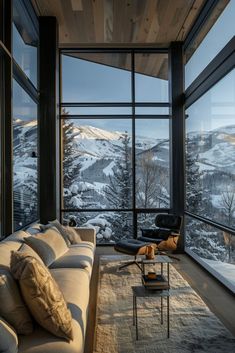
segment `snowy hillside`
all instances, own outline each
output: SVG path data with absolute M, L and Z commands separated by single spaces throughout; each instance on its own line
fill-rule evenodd
M 191 132 L 186 135 L 190 143 L 194 145 L 194 151 L 199 154 L 198 162 L 200 167 L 201 171 L 209 170 L 213 170 L 213 168 L 234 174 L 235 174 L 235 125 L 222 127 L 208 132 Z

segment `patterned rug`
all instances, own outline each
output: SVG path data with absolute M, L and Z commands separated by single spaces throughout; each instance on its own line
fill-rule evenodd
M 170 281 L 171 285 L 170 308 L 170 339 L 167 338 L 166 319 L 163 325 L 160 324 L 160 298 L 138 298 L 138 312 L 139 340 L 136 342 L 135 329 L 132 318 L 132 293 L 131 286 L 141 284 L 140 272 L 136 266 L 131 266 L 121 271 L 117 268 L 126 257 L 114 256 L 102 256 L 100 262 L 100 279 L 98 293 L 98 311 L 96 341 L 94 353 L 202 353 L 231 353 L 235 352 L 235 338 L 223 325 L 219 320 L 208 308 L 202 300 L 176 270 L 170 264 Z

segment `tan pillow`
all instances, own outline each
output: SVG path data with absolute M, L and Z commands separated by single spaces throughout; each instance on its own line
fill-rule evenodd
M 4 318 L 9 324 L 13 326 L 17 333 L 26 335 L 32 333 L 33 329 L 33 324 L 29 312 L 22 299 L 18 286 L 16 282 L 9 271 L 4 269 L 0 269 L 0 316 Z
M 57 284 L 51 275 L 48 269 L 35 258 L 19 252 L 12 252 L 11 259 L 11 270 L 15 278 L 18 279 L 23 297 L 32 315 L 39 324 L 47 330 L 56 336 L 64 338 L 67 340 L 73 339 L 72 326 L 72 320 L 71 313 L 67 306 L 63 296 Z
M 25 243 L 32 247 L 34 251 L 38 254 L 45 264 L 48 266 L 51 264 L 58 258 L 68 251 L 68 247 L 62 235 L 54 228 L 49 228 L 43 233 L 39 233 L 36 235 L 29 237 L 25 238 Z
M 72 227 L 67 226 L 65 227 L 64 227 L 66 231 L 67 235 L 67 237 L 69 240 L 70 244 L 74 245 L 75 244 L 81 243 L 82 241 L 82 240 L 78 232 Z
M 3 319 L 0 316 L 0 352 L 9 353 L 17 353 L 18 351 L 18 338 L 16 333 L 12 327 Z
M 68 246 L 72 244 L 70 242 L 69 240 L 65 226 L 64 226 L 56 219 L 52 221 L 49 221 L 49 225 L 52 226 L 56 227 L 56 228 L 60 233 L 63 237 Z

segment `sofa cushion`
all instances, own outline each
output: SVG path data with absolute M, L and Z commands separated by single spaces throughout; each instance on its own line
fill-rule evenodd
M 49 221 L 49 225 L 52 226 L 56 227 L 57 229 L 64 238 L 65 242 L 66 240 L 67 245 L 70 245 L 70 243 L 69 239 L 67 235 L 67 232 L 64 226 L 56 219 L 55 220 Z
M 91 276 L 94 254 L 94 247 L 92 243 L 88 242 L 83 242 L 76 245 L 71 246 L 68 251 L 54 262 L 51 264 L 50 268 L 85 268 Z
M 6 238 L 0 242 L 0 267 L 10 267 L 10 262 L 11 252 L 12 250 L 17 251 L 20 247 L 23 242 L 25 237 L 29 236 L 26 232 L 22 231 L 17 231 L 19 232 L 14 233 Z
M 39 262 L 43 263 L 43 262 L 42 258 L 38 255 L 38 253 L 33 250 L 33 248 L 25 243 L 24 244 L 23 243 L 19 249 L 19 252 L 21 252 L 28 255 L 36 258 Z
M 79 244 L 82 240 L 80 234 L 79 236 L 79 232 L 76 228 L 76 230 L 72 227 L 67 226 L 65 227 L 64 227 L 67 234 L 67 238 L 69 239 L 70 244 Z
M 34 251 L 36 251 L 45 264 L 48 266 L 58 258 L 68 251 L 68 247 L 64 239 L 58 231 L 54 228 L 55 227 L 47 229 L 44 233 L 39 233 L 36 235 L 25 238 L 26 245 L 27 244 L 32 247 Z
M 84 344 L 87 319 L 89 296 L 89 275 L 85 270 L 79 269 L 52 269 L 51 273 L 58 284 L 67 302 L 72 315 L 72 324 L 74 336 L 73 341 L 67 342 L 52 336 L 41 327 L 36 328 L 30 337 L 26 336 L 23 339 L 19 336 L 19 353 L 44 353 L 48 352 L 53 353 L 84 353 Z
M 7 353 L 17 353 L 18 351 L 18 338 L 16 333 L 12 327 L 3 319 L 0 316 L 0 352 Z
M 58 286 L 46 266 L 33 257 L 32 257 L 20 252 L 13 252 L 11 258 L 11 270 L 15 278 L 18 279 L 23 297 L 31 313 L 37 322 L 47 330 L 56 336 L 64 338 L 68 340 L 73 339 L 73 335 L 71 322 L 72 320 L 70 311 Z
M 33 324 L 28 310 L 24 303 L 19 290 L 17 282 L 15 281 L 8 269 L 0 269 L 0 316 L 4 318 L 10 325 L 12 325 L 18 334 L 30 334 L 33 330 Z

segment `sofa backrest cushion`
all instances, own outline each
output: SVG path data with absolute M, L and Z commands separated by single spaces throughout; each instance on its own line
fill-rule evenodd
M 7 237 L 3 240 L 0 243 L 0 267 L 4 266 L 5 267 L 9 267 L 10 265 L 11 250 L 17 251 L 20 247 L 24 241 L 24 238 L 28 236 L 30 236 L 24 231 L 18 231 Z
M 78 244 L 82 242 L 82 240 L 79 234 L 79 232 L 72 227 L 68 226 L 66 226 L 64 227 L 67 234 L 67 238 L 68 238 L 71 245 L 73 245 Z
M 11 270 L 14 277 L 18 279 L 23 297 L 31 313 L 37 322 L 48 331 L 57 336 L 69 340 L 73 339 L 72 324 L 72 318 L 71 313 L 57 284 L 49 271 L 45 265 L 41 263 L 35 258 L 18 251 L 19 252 L 12 252 L 11 261 Z
M 15 331 L 4 319 L 0 317 L 0 352 L 9 353 L 17 353 L 18 351 L 18 339 L 17 335 Z
M 39 256 L 37 252 L 33 250 L 33 248 L 25 243 L 23 243 L 19 249 L 19 251 L 28 255 L 36 258 L 39 262 L 43 263 L 43 261 L 41 257 Z
M 43 261 L 46 266 L 48 266 L 52 264 L 56 259 L 63 255 L 68 251 L 68 247 L 64 239 L 60 233 L 54 228 L 49 228 L 43 233 L 39 233 L 33 236 L 32 236 L 25 238 L 25 240 L 26 244 L 32 247 L 34 251 L 38 254 Z
M 33 329 L 33 324 L 28 310 L 24 303 L 19 290 L 18 285 L 14 278 L 12 276 L 9 270 L 1 268 L 0 271 L 0 316 L 4 318 L 10 325 L 12 325 L 18 334 L 24 334 L 26 335 L 32 333 Z
M 53 226 L 57 228 L 57 229 L 64 238 L 64 239 L 68 246 L 71 244 L 69 239 L 68 236 L 65 226 L 63 226 L 56 218 L 55 220 L 49 221 L 49 226 Z

